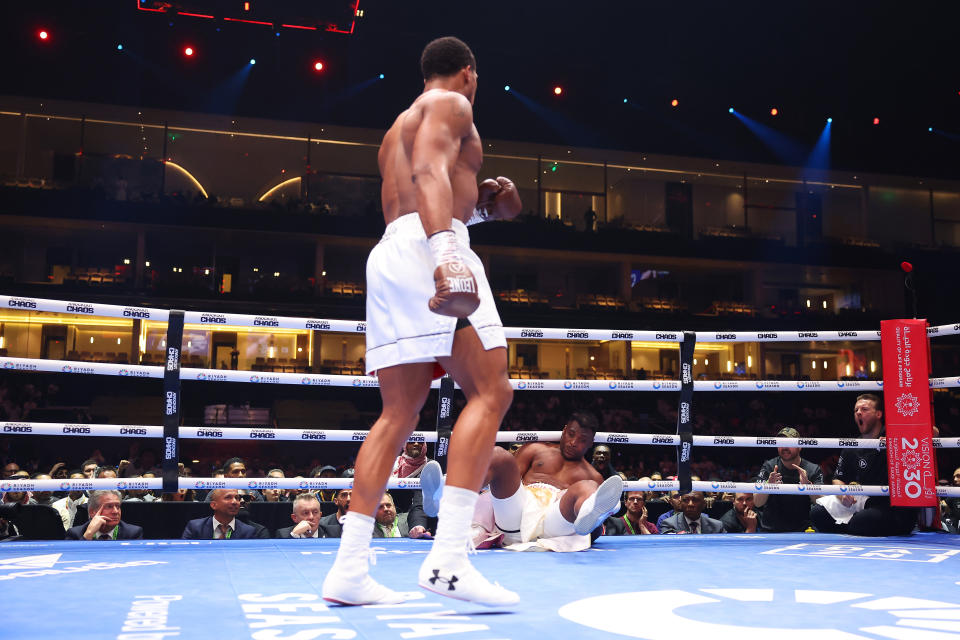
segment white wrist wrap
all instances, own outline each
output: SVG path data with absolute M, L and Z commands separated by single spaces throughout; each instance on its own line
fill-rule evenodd
M 466 226 L 484 222 L 490 220 L 490 216 L 487 210 L 483 208 L 475 208 L 471 217 L 466 223 Z
M 462 262 L 459 253 L 459 247 L 455 232 L 451 229 L 440 231 L 435 233 L 428 238 L 428 242 L 434 261 L 435 266 L 446 263 L 457 262 Z

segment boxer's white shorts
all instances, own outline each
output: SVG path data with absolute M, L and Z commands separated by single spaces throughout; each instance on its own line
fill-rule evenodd
M 400 217 L 388 225 L 382 238 L 369 255 L 366 268 L 366 349 L 365 365 L 368 374 L 380 369 L 401 364 L 435 361 L 437 357 L 450 356 L 457 319 L 433 313 L 427 303 L 435 292 L 433 260 L 418 213 L 410 213 Z M 465 225 L 455 218 L 451 224 L 461 248 L 462 259 L 476 278 L 480 300 L 479 308 L 468 317 L 486 350 L 506 346 L 504 331 L 482 263 L 479 258 L 470 248 L 469 234 Z

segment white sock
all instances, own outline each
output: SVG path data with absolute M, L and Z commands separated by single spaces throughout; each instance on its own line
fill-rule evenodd
M 431 553 L 465 554 L 471 530 L 470 528 L 476 503 L 478 499 L 478 493 L 461 487 L 446 485 L 440 503 L 437 530 Z
M 334 566 L 335 570 L 344 571 L 352 573 L 366 573 L 369 567 L 368 562 L 369 548 L 373 532 L 374 518 L 352 511 L 348 511 L 344 518 L 340 544 Z
M 521 483 L 518 488 L 517 492 L 506 498 L 498 498 L 491 495 L 491 499 L 493 506 L 495 521 L 501 531 L 514 533 L 519 531 L 521 527 L 522 515 L 526 499 L 526 490 Z
M 556 501 L 548 507 L 543 526 L 544 537 L 557 537 L 569 535 L 576 533 L 573 522 L 567 521 L 561 512 L 559 501 Z M 586 506 L 585 503 L 582 508 Z

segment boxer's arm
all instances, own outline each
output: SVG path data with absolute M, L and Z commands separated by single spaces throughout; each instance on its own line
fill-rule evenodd
M 538 443 L 528 443 L 521 447 L 516 453 L 515 458 L 520 474 L 521 478 L 523 478 L 532 465 L 539 451 L 544 450 L 544 446 Z
M 412 178 L 417 196 L 418 212 L 427 237 L 441 231 L 450 229 L 453 215 L 453 189 L 451 181 L 451 171 L 459 155 L 461 142 L 472 130 L 473 123 L 472 108 L 467 98 L 457 92 L 448 92 L 425 105 L 423 118 L 414 141 L 412 155 Z

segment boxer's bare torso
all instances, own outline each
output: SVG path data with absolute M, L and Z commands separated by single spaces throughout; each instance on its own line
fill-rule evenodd
M 517 463 L 520 469 L 523 484 L 544 483 L 564 490 L 576 482 L 583 480 L 592 480 L 598 483 L 603 481 L 602 476 L 582 457 L 578 460 L 571 460 L 563 456 L 560 445 L 536 443 L 530 443 L 521 448 L 517 453 Z
M 432 88 L 420 95 L 408 109 L 401 113 L 383 138 L 378 157 L 380 172 L 383 179 L 381 196 L 385 221 L 387 225 L 404 214 L 420 211 L 423 218 L 424 203 L 418 202 L 418 190 L 415 181 L 431 179 L 431 172 L 435 167 L 415 165 L 415 147 L 419 153 L 421 145 L 444 144 L 452 196 L 452 216 L 464 222 L 470 218 L 478 199 L 477 175 L 482 165 L 482 144 L 477 130 L 472 121 L 472 108 L 468 99 L 458 92 Z M 458 143 L 451 149 L 449 143 L 451 138 Z

